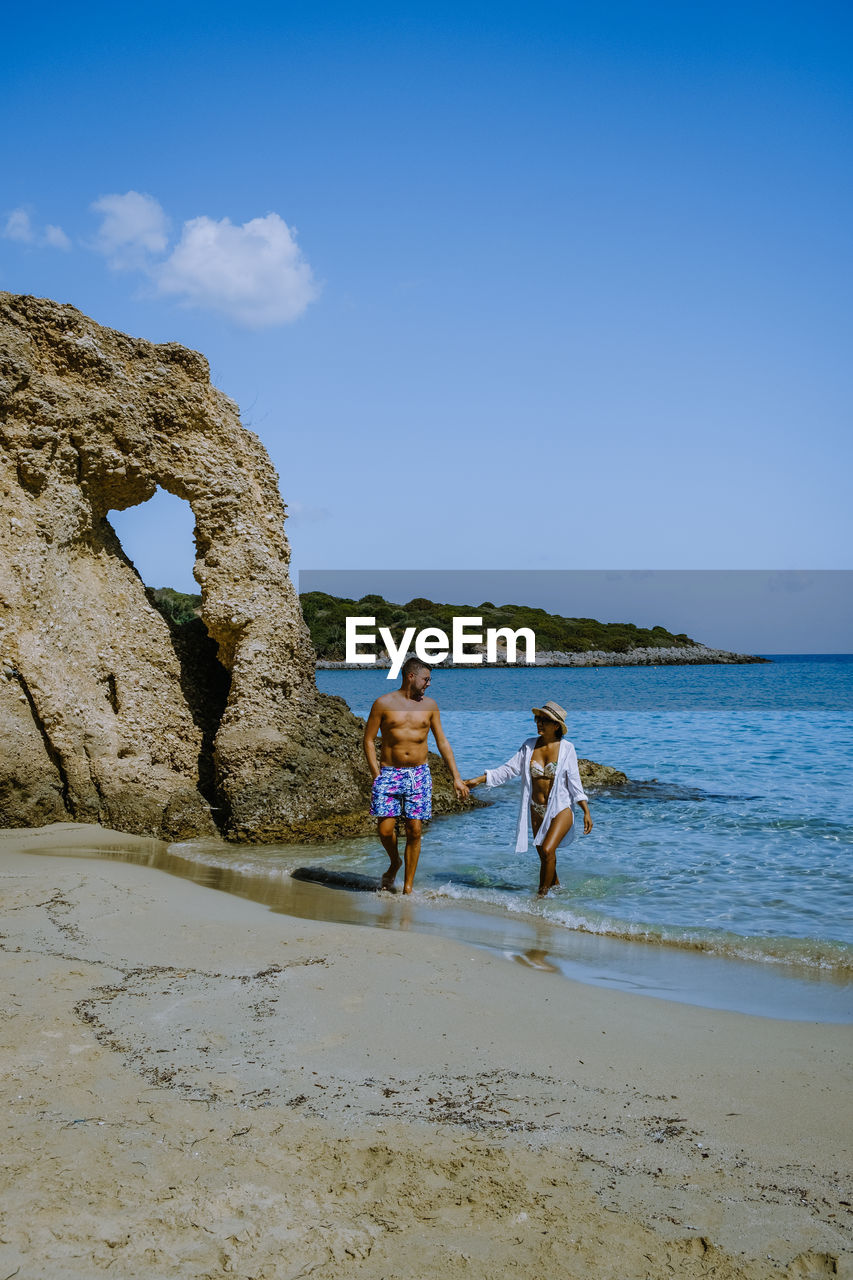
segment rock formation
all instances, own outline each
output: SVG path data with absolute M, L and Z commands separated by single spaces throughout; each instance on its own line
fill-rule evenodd
M 367 773 L 359 755 L 359 723 L 339 701 L 319 697 L 314 685 L 313 654 L 288 573 L 289 554 L 276 475 L 261 442 L 241 425 L 235 404 L 211 386 L 205 358 L 176 344 L 154 345 L 99 326 L 70 306 L 0 293 L 0 426 L 3 500 L 0 521 L 0 705 L 3 741 L 0 768 L 0 820 L 7 827 L 74 818 L 172 838 L 221 831 L 236 838 L 272 841 L 363 810 Z M 203 621 L 218 650 L 218 659 L 186 653 L 150 599 L 107 521 L 107 512 L 147 501 L 159 486 L 187 500 L 193 510 Z M 220 719 L 212 726 L 209 687 L 218 685 Z
M 328 837 L 365 829 L 369 777 L 360 748 L 362 725 L 340 699 L 317 694 L 314 678 L 314 655 L 288 572 L 289 551 L 276 475 L 261 441 L 241 425 L 236 405 L 211 385 L 205 357 L 176 344 L 153 344 L 101 327 L 69 305 L 0 293 L 0 771 L 0 826 L 31 826 L 68 818 L 173 839 L 205 834 L 259 842 Z M 108 523 L 107 513 L 148 501 L 158 486 L 188 501 L 193 512 L 203 628 L 174 630 L 158 611 Z M 448 776 L 438 762 L 436 796 L 438 813 L 456 806 Z

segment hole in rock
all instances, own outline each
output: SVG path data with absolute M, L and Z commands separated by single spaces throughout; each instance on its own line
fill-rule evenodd
M 202 731 L 202 745 L 198 760 L 198 789 L 212 807 L 214 820 L 222 827 L 228 820 L 226 802 L 217 782 L 212 748 L 230 692 L 230 673 L 217 659 L 217 644 L 209 635 L 201 615 L 201 596 L 192 572 L 195 557 L 194 518 L 189 502 L 159 488 L 149 501 L 121 511 L 111 510 L 107 517 L 124 551 L 144 584 L 149 601 L 161 613 L 168 627 L 169 638 L 180 666 L 181 691 L 196 725 Z
M 199 589 L 193 576 L 193 566 L 195 558 L 194 535 L 194 516 L 188 502 L 162 489 L 158 489 L 149 501 L 121 511 L 111 510 L 108 518 L 121 543 L 126 555 L 130 558 L 143 582 L 152 589 L 169 588 L 182 593 L 197 594 Z

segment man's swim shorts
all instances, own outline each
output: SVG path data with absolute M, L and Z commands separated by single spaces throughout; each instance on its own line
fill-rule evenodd
M 370 813 L 374 817 L 397 817 L 403 812 L 406 817 L 411 819 L 430 820 L 432 807 L 432 783 L 428 764 L 418 766 L 397 768 L 383 765 L 379 775 L 373 782 Z

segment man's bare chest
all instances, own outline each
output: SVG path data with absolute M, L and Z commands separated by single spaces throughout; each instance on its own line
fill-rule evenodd
M 426 736 L 429 730 L 429 716 L 422 710 L 408 712 L 404 710 L 391 709 L 384 715 L 382 723 L 382 731 L 392 735 L 398 734 Z

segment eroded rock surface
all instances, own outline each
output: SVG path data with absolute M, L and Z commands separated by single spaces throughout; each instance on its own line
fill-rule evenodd
M 289 553 L 276 474 L 260 441 L 241 425 L 236 405 L 211 385 L 205 358 L 176 344 L 154 345 L 99 326 L 74 308 L 38 299 L 0 294 L 0 420 L 2 507 L 0 518 L 0 694 L 0 823 L 9 827 L 72 818 L 173 838 L 222 830 L 233 839 L 284 839 L 363 814 L 368 775 L 360 754 L 360 724 L 340 702 L 316 694 L 312 649 L 288 572 Z M 147 501 L 159 486 L 188 501 L 193 511 L 203 621 L 219 652 L 206 639 L 174 635 L 121 550 L 106 513 Z

